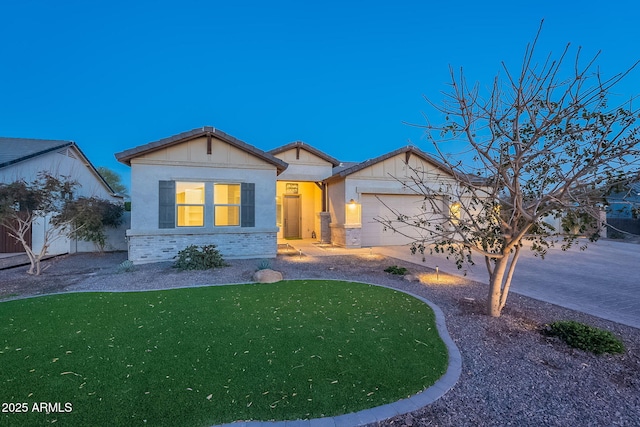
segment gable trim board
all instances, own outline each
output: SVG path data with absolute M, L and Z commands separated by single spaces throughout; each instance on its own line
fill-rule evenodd
M 342 163 L 340 161 L 317 149 L 308 144 L 301 141 L 296 141 L 271 150 L 268 152 L 274 156 L 292 149 L 296 149 L 296 158 L 299 159 L 299 155 L 301 150 L 307 151 L 316 156 L 329 163 L 334 167 L 338 166 Z
M 276 167 L 278 174 L 286 169 L 287 164 L 279 159 L 249 144 L 210 126 L 204 127 L 185 132 L 166 138 L 114 154 L 119 162 L 131 166 L 131 160 L 156 151 L 178 145 L 202 137 L 207 137 L 207 150 L 206 155 L 210 155 L 211 139 L 213 137 L 250 154 Z

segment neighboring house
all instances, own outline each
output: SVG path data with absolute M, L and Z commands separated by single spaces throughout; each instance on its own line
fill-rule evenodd
M 79 183 L 75 196 L 96 197 L 116 203 L 122 203 L 122 197 L 116 195 L 74 141 L 67 141 L 0 137 L 0 182 L 7 183 L 23 180 L 30 183 L 35 180 L 40 172 L 45 171 L 57 177 L 67 176 Z M 47 254 L 57 254 L 81 252 L 91 252 L 96 250 L 95 245 L 90 242 L 60 237 L 55 239 L 49 249 Z M 126 250 L 125 230 L 129 224 L 125 224 L 119 229 L 107 230 L 108 237 L 107 250 Z M 45 230 L 49 227 L 48 221 L 33 223 L 31 238 L 32 248 L 38 253 L 42 247 Z M 17 252 L 24 252 L 23 247 L 3 229 L 0 233 L 0 252 L 4 253 Z
M 127 231 L 129 242 L 129 259 L 135 263 L 171 260 L 182 249 L 189 245 L 215 244 L 226 258 L 271 258 L 276 256 L 278 240 L 313 238 L 321 242 L 352 248 L 377 245 L 395 245 L 409 243 L 412 239 L 385 229 L 375 218 L 390 216 L 386 204 L 407 213 L 429 213 L 430 204 L 412 190 L 409 177 L 411 168 L 423 171 L 430 187 L 438 192 L 437 203 L 450 204 L 448 193 L 455 194 L 455 181 L 444 167 L 425 153 L 410 145 L 362 163 L 345 164 L 305 143 L 299 141 L 265 152 L 212 127 L 203 127 L 117 153 L 115 158 L 131 167 L 131 189 L 132 211 L 131 229 Z M 409 228 L 407 234 L 420 237 Z
M 635 182 L 625 186 L 618 191 L 615 191 L 606 196 L 607 204 L 607 219 L 613 218 L 637 219 L 640 211 L 640 182 Z
M 606 196 L 606 216 L 607 230 L 611 238 L 623 238 L 627 233 L 633 235 L 640 235 L 640 182 L 634 182 L 623 186 L 618 191 L 614 191 Z

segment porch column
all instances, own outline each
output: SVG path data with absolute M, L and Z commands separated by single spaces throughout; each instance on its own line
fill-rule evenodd
M 319 212 L 320 220 L 320 243 L 331 243 L 331 231 L 330 226 L 331 218 L 329 212 Z

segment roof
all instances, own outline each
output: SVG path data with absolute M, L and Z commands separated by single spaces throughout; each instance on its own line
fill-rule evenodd
M 0 137 L 0 169 L 8 166 L 68 147 L 75 149 L 81 157 L 86 166 L 92 171 L 101 183 L 112 195 L 117 195 L 74 141 L 20 138 Z
M 20 138 L 0 137 L 0 168 L 4 167 L 66 147 L 76 144 L 71 141 L 55 140 L 33 139 Z
M 235 147 L 245 151 L 275 166 L 279 174 L 288 167 L 287 163 L 277 158 L 272 155 L 221 131 L 213 127 L 205 126 L 204 127 L 195 129 L 153 142 L 120 152 L 115 154 L 116 159 L 121 162 L 130 166 L 132 159 L 162 149 L 183 143 L 204 136 L 212 136 L 229 144 Z
M 359 164 L 361 162 L 341 162 L 341 163 L 333 168 L 332 173 L 334 175 L 344 170 L 352 167 Z
M 407 154 L 407 156 L 413 155 L 417 155 L 437 168 L 448 174 L 453 176 L 454 174 L 449 168 L 426 153 L 414 146 L 408 145 L 380 156 L 354 165 L 346 168 L 335 168 L 334 173 L 331 177 L 327 178 L 328 182 L 347 177 L 347 176 L 373 165 L 403 153 Z
M 305 150 L 330 163 L 335 167 L 341 164 L 340 161 L 319 150 L 308 144 L 301 141 L 295 141 L 269 151 L 270 154 L 274 155 L 296 148 Z

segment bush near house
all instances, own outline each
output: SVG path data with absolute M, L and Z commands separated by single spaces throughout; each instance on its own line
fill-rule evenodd
M 394 265 L 386 268 L 384 271 L 391 274 L 398 275 L 403 275 L 407 274 L 408 270 L 404 267 L 401 267 Z
M 64 210 L 51 222 L 55 225 L 62 225 L 66 223 L 72 223 L 75 225 L 69 233 L 69 236 L 94 243 L 100 252 L 104 252 L 107 242 L 106 227 L 116 228 L 122 223 L 122 219 L 124 208 L 122 204 L 117 204 L 95 197 L 79 197 L 78 199 L 69 201 L 65 205 Z
M 625 350 L 624 344 L 610 332 L 605 330 L 574 321 L 558 321 L 550 324 L 545 328 L 545 332 L 550 335 L 558 337 L 572 347 L 591 352 L 595 354 L 612 353 L 623 353 Z
M 224 267 L 229 265 L 224 260 L 220 252 L 216 249 L 216 245 L 205 245 L 201 247 L 194 245 L 190 245 L 178 253 L 174 267 L 181 271 L 186 270 L 204 270 Z

